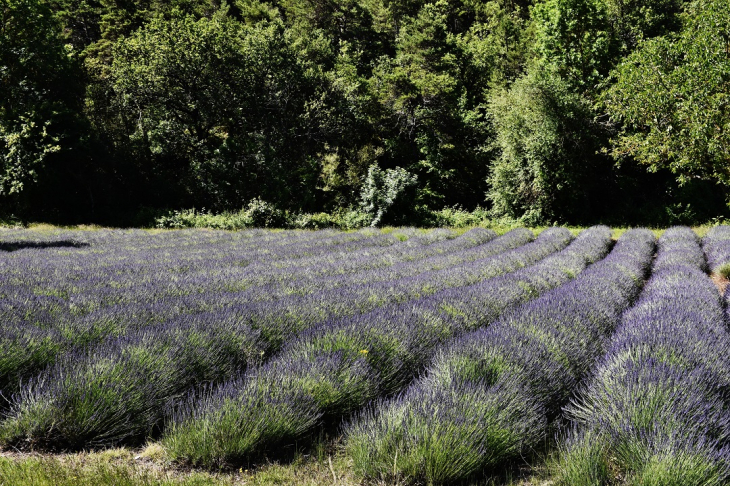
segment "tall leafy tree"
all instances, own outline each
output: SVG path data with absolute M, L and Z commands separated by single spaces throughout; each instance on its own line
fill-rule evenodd
M 554 67 L 573 89 L 583 92 L 593 92 L 598 84 L 609 72 L 612 60 L 616 55 L 614 37 L 609 24 L 605 6 L 600 0 L 546 0 L 535 5 L 532 12 L 535 25 L 535 47 L 538 63 L 542 65 L 548 64 Z
M 217 209 L 235 207 L 254 197 L 303 205 L 312 194 L 311 177 L 316 168 L 311 156 L 323 142 L 319 128 L 322 123 L 317 110 L 318 77 L 301 65 L 282 24 L 275 22 L 249 27 L 222 15 L 200 19 L 187 15 L 166 20 L 155 19 L 129 37 L 119 41 L 115 47 L 111 74 L 118 112 L 123 119 L 132 144 L 139 148 L 138 153 L 148 161 L 147 173 L 155 180 L 161 179 L 179 192 L 169 194 L 179 202 Z
M 619 159 L 633 158 L 654 171 L 668 167 L 682 183 L 698 178 L 718 181 L 730 187 L 730 10 L 725 0 L 696 0 L 687 9 L 680 32 L 645 41 L 614 72 L 615 83 L 605 95 L 605 105 L 614 119 L 621 124 L 621 131 L 614 141 L 612 154 Z
M 490 109 L 497 133 L 496 142 L 500 150 L 500 155 L 491 168 L 489 197 L 494 215 L 520 219 L 527 224 L 583 220 L 591 213 L 589 192 L 599 182 L 600 172 L 596 167 L 595 154 L 597 142 L 594 136 L 595 128 L 591 126 L 591 105 L 584 97 L 571 91 L 570 85 L 554 71 L 544 70 L 532 72 L 516 81 L 510 88 L 499 91 L 491 100 Z
M 37 180 L 39 172 L 61 151 L 72 128 L 74 119 L 79 110 L 79 92 L 73 60 L 68 56 L 60 37 L 59 28 L 47 3 L 41 0 L 1 0 L 0 5 L 0 195 L 20 194 L 31 184 Z
M 491 130 L 485 116 L 484 95 L 492 64 L 477 62 L 483 60 L 476 49 L 469 49 L 471 41 L 478 41 L 478 35 L 468 32 L 473 20 L 474 10 L 463 4 L 453 5 L 443 0 L 422 7 L 416 17 L 403 20 L 396 45 L 396 56 L 382 58 L 375 68 L 370 84 L 386 115 L 380 122 L 383 129 L 381 136 L 387 141 L 385 158 L 385 164 L 398 165 L 403 160 L 409 161 L 408 169 L 418 174 L 422 201 L 431 205 L 438 205 L 459 203 L 474 206 L 480 202 L 484 189 L 482 183 L 487 173 Z M 461 9 L 471 12 L 472 21 L 465 21 L 459 13 Z
M 603 0 L 604 8 L 614 36 L 619 41 L 621 52 L 625 54 L 634 50 L 641 40 L 655 37 L 679 30 L 680 26 L 679 15 L 685 2 L 684 0 Z

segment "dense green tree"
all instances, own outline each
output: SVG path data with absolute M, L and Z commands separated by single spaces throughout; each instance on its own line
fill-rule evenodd
M 188 203 L 219 209 L 239 206 L 253 197 L 303 204 L 312 196 L 312 177 L 316 177 L 316 162 L 311 158 L 327 136 L 318 129 L 322 125 L 317 108 L 320 77 L 300 64 L 280 22 L 248 27 L 224 16 L 211 19 L 184 16 L 169 20 L 155 19 L 131 36 L 116 43 L 111 71 L 117 107 L 139 156 L 146 159 L 151 177 L 161 177 L 180 190 L 176 197 Z
M 730 10 L 725 0 L 697 0 L 687 8 L 681 32 L 645 41 L 614 71 L 615 83 L 606 93 L 605 106 L 623 129 L 614 141 L 612 154 L 618 159 L 633 158 L 653 171 L 668 167 L 682 183 L 698 177 L 730 184 Z
M 532 12 L 535 25 L 535 49 L 539 65 L 551 65 L 568 82 L 572 89 L 586 93 L 594 91 L 597 84 L 608 74 L 615 51 L 614 41 L 604 4 L 599 0 L 545 0 L 536 4 Z
M 62 26 L 62 33 L 65 40 L 75 51 L 80 53 L 88 46 L 98 41 L 101 36 L 101 23 L 102 5 L 101 0 L 51 0 L 49 4 L 59 22 Z
M 36 212 L 96 216 L 95 207 L 136 212 L 140 206 L 238 209 L 255 197 L 282 208 L 331 211 L 362 206 L 362 196 L 374 187 L 372 174 L 412 173 L 407 196 L 387 211 L 388 219 L 455 204 L 471 207 L 484 203 L 485 194 L 494 214 L 536 222 L 589 220 L 606 216 L 610 198 L 620 194 L 624 214 L 636 214 L 634 201 L 652 200 L 658 207 L 652 212 L 680 222 L 695 214 L 712 214 L 710 200 L 687 206 L 685 196 L 696 202 L 700 180 L 730 182 L 727 155 L 727 16 L 718 0 L 696 0 L 682 18 L 683 0 L 0 0 L 3 30 L 0 35 L 0 189 L 4 202 L 25 200 Z M 643 174 L 627 161 L 635 159 L 661 174 Z M 669 171 L 693 187 L 676 188 Z
M 501 152 L 492 169 L 488 197 L 491 202 L 493 215 L 520 219 L 528 224 L 585 220 L 591 214 L 590 197 L 593 188 L 600 184 L 600 169 L 594 153 L 597 148 L 592 125 L 591 103 L 582 96 L 571 91 L 570 85 L 557 73 L 549 70 L 532 72 L 516 81 L 509 90 L 501 90 L 491 101 L 490 112 L 494 120 L 497 136 L 496 142 Z
M 479 81 L 489 80 L 489 64 L 477 65 L 470 53 L 466 50 L 465 31 L 455 30 L 449 20 L 453 13 L 452 5 L 442 0 L 424 6 L 417 17 L 403 21 L 396 46 L 396 56 L 381 58 L 370 81 L 371 88 L 384 110 L 385 116 L 380 122 L 382 138 L 386 140 L 384 160 L 387 166 L 403 165 L 403 160 L 408 160 L 407 169 L 419 175 L 420 191 L 423 202 L 432 205 L 454 204 L 459 202 L 472 206 L 480 202 L 484 189 L 478 182 L 484 180 L 488 166 L 488 146 L 491 136 L 490 127 L 485 118 L 483 87 Z
M 532 7 L 533 41 L 533 57 L 528 63 L 528 74 L 510 88 L 494 95 L 491 106 L 497 134 L 497 145 L 501 152 L 492 169 L 488 197 L 495 215 L 519 218 L 534 223 L 538 222 L 587 220 L 598 215 L 607 216 L 603 210 L 607 198 L 618 196 L 635 201 L 633 193 L 626 189 L 634 185 L 636 175 L 611 166 L 611 161 L 599 149 L 607 144 L 615 125 L 609 121 L 598 102 L 603 91 L 611 84 L 610 71 L 640 40 L 671 29 L 678 10 L 678 3 L 662 0 L 646 2 L 624 2 L 620 0 L 542 0 Z M 661 199 L 671 191 L 665 186 Z M 664 185 L 663 178 L 655 178 L 656 183 Z
M 613 36 L 619 41 L 621 53 L 625 54 L 635 49 L 639 41 L 666 34 L 678 30 L 680 26 L 679 15 L 685 2 L 681 0 L 602 0 L 607 18 L 611 26 Z
M 606 158 L 595 155 L 604 132 L 600 124 L 594 122 L 596 116 L 591 99 L 600 89 L 600 84 L 609 71 L 614 48 L 614 42 L 603 4 L 596 0 L 543 0 L 531 8 L 533 26 L 532 49 L 533 57 L 528 63 L 527 73 L 510 86 L 492 93 L 490 107 L 496 133 L 496 146 L 501 154 L 493 163 L 489 179 L 488 199 L 495 215 L 521 219 L 531 224 L 552 222 L 585 220 L 592 210 L 594 183 L 605 176 Z
M 677 28 L 682 0 L 641 0 L 543 0 L 535 4 L 532 10 L 532 20 L 534 24 L 534 41 L 535 61 L 540 65 L 549 64 L 556 67 L 561 76 L 566 79 L 574 90 L 585 93 L 595 99 L 610 71 L 620 59 L 635 48 L 638 41 L 667 33 Z
M 74 130 L 76 113 L 80 111 L 78 86 L 75 79 L 74 63 L 65 50 L 59 35 L 59 27 L 46 3 L 40 0 L 1 0 L 0 5 L 0 197 L 22 193 L 28 185 L 36 181 L 40 172 L 62 151 L 71 147 L 76 142 L 69 138 Z
M 461 41 L 474 69 L 469 75 L 473 82 L 472 91 L 483 91 L 492 86 L 505 87 L 523 73 L 529 50 L 529 45 L 532 41 L 529 15 L 531 2 L 504 0 L 492 0 L 485 2 L 471 2 L 475 10 L 475 20 L 461 37 Z

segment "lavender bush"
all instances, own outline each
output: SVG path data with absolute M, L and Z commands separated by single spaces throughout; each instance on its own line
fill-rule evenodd
M 9 396 L 21 378 L 28 377 L 53 361 L 60 352 L 96 344 L 105 338 L 166 321 L 178 315 L 202 312 L 212 308 L 211 302 L 221 302 L 219 309 L 220 319 L 229 318 L 230 312 L 225 304 L 241 300 L 241 293 L 226 292 L 225 287 L 239 285 L 241 275 L 220 270 L 243 267 L 240 259 L 257 251 L 274 270 L 269 275 L 280 271 L 282 262 L 307 263 L 298 268 L 322 267 L 325 261 L 342 260 L 354 255 L 377 255 L 380 261 L 390 258 L 392 264 L 404 259 L 458 252 L 487 242 L 497 237 L 492 231 L 476 229 L 456 239 L 446 229 L 422 234 L 404 229 L 395 236 L 363 232 L 345 235 L 332 232 L 310 233 L 269 233 L 253 231 L 230 234 L 219 232 L 169 232 L 162 235 L 152 235 L 139 231 L 64 232 L 44 236 L 24 231 L 3 231 L 3 242 L 0 248 L 0 319 L 7 323 L 0 331 L 0 391 Z M 305 258 L 314 249 L 326 253 Z M 250 274 L 263 275 L 263 268 L 256 268 Z M 270 289 L 258 293 L 270 297 Z M 405 242 L 400 241 L 404 234 L 411 234 Z M 287 259 L 281 260 L 271 254 L 277 253 Z
M 252 363 L 259 363 L 297 333 L 338 313 L 352 315 L 364 308 L 373 308 L 384 303 L 367 296 L 382 296 L 387 301 L 389 289 L 403 289 L 391 295 L 403 300 L 435 291 L 424 289 L 424 283 L 445 287 L 468 283 L 446 269 L 378 285 L 341 292 L 317 293 L 313 299 L 292 298 L 254 307 L 229 302 L 227 306 L 210 311 L 204 306 L 196 306 L 196 296 L 181 296 L 175 299 L 164 298 L 169 289 L 159 294 L 154 284 L 144 284 L 148 273 L 131 268 L 141 285 L 115 292 L 107 287 L 108 295 L 140 296 L 144 293 L 158 296 L 160 302 L 146 305 L 142 302 L 130 307 L 122 303 L 80 314 L 66 310 L 65 318 L 54 318 L 39 339 L 28 342 L 16 338 L 10 352 L 0 351 L 6 391 L 11 391 L 25 377 L 26 385 L 11 397 L 6 419 L 0 427 L 0 436 L 5 443 L 28 447 L 71 448 L 138 442 L 161 427 L 163 412 L 169 402 L 199 383 L 222 381 L 243 371 Z M 476 230 L 459 241 L 461 246 L 469 247 L 487 240 L 477 254 L 493 256 L 479 260 L 465 259 L 471 264 L 465 278 L 475 279 L 482 273 L 501 273 L 538 259 L 567 244 L 571 237 L 567 230 L 547 230 L 537 241 L 517 251 L 503 252 L 532 239 L 530 232 L 518 231 L 492 241 L 494 233 Z M 98 384 L 125 382 L 123 387 L 109 389 Z M 21 351 L 33 351 L 37 343 L 44 343 L 37 352 L 24 355 Z M 438 244 L 443 238 L 430 239 L 429 244 Z M 44 366 L 50 365 L 39 374 L 27 381 Z M 169 308 L 171 303 L 183 309 Z M 455 254 L 462 250 L 454 245 Z M 349 294 L 350 301 L 341 298 Z
M 387 234 L 371 229 L 351 233 L 249 230 L 236 233 L 182 230 L 157 233 L 137 230 L 53 231 L 0 230 L 0 445 L 23 450 L 71 450 L 140 444 L 151 437 L 160 438 L 169 458 L 187 465 L 221 468 L 277 457 L 327 432 L 343 430 L 345 448 L 360 475 L 371 481 L 449 484 L 488 474 L 557 439 L 559 453 L 552 465 L 556 484 L 717 485 L 730 483 L 730 357 L 726 324 L 730 313 L 705 271 L 720 272 L 730 253 L 730 229 L 714 227 L 701 242 L 688 228 L 669 228 L 658 241 L 646 230 L 629 230 L 613 245 L 608 227 L 593 227 L 574 238 L 565 228 L 550 228 L 537 236 L 523 228 L 501 235 L 479 228 L 458 236 L 447 230 L 426 232 L 406 227 Z
M 564 411 L 572 424 L 561 446 L 561 455 L 555 466 L 559 484 L 571 485 L 613 484 L 617 475 L 625 479 L 618 484 L 647 485 L 725 485 L 730 479 L 728 392 L 730 383 L 730 343 L 718 290 L 703 271 L 705 264 L 696 234 L 687 228 L 672 228 L 661 237 L 652 275 L 636 305 L 624 314 L 622 321 L 605 354 L 591 373 L 591 377 Z
M 711 228 L 703 239 L 702 244 L 710 270 L 713 272 L 721 273 L 726 278 L 730 277 L 730 226 L 722 225 Z

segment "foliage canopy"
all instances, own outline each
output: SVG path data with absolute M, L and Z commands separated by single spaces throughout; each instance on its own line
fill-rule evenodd
M 728 169 L 728 13 L 722 1 L 508 0 L 173 0 L 1 0 L 0 7 L 0 198 L 2 213 L 62 221 L 135 222 L 130 216 L 188 208 L 236 212 L 259 200 L 279 211 L 341 214 L 361 212 L 357 220 L 388 218 L 413 223 L 433 209 L 486 207 L 492 216 L 539 223 L 604 221 L 674 223 L 680 213 L 702 219 L 725 215 L 730 176 Z M 362 201 L 378 174 L 398 174 L 400 169 L 412 177 L 406 204 L 380 205 L 369 216 Z M 641 163 L 654 172 L 636 170 Z

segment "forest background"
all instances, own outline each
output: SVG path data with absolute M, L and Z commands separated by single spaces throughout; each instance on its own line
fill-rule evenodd
M 0 221 L 183 226 L 225 215 L 221 224 L 307 227 L 394 224 L 449 224 L 457 216 L 516 221 L 523 224 L 695 224 L 729 217 L 730 179 L 730 0 L 715 0 L 170 0 L 0 0 Z

